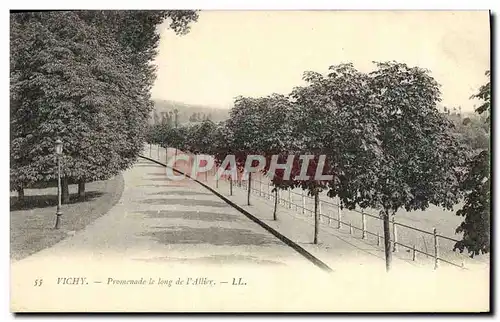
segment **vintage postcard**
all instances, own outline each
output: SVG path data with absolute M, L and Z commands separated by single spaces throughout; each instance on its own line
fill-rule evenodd
M 111 10 L 107 11 L 43 11 L 10 12 L 10 306 L 12 312 L 490 312 L 490 135 L 490 11 L 309 11 Z

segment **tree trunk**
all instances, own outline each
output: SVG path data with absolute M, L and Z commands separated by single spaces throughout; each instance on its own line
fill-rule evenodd
M 17 192 L 18 196 L 17 201 L 20 203 L 24 203 L 25 198 L 23 197 L 25 197 L 24 192 L 24 188 L 21 187 L 17 189 Z
M 318 190 L 315 190 L 314 195 L 314 239 L 313 243 L 316 244 L 318 243 L 318 239 L 319 221 L 319 214 L 318 210 L 319 202 L 319 194 Z
M 84 180 L 80 180 L 78 183 L 78 196 L 80 200 L 84 200 L 85 198 L 85 182 Z
M 273 216 L 273 218 L 276 222 L 277 218 L 277 213 L 278 197 L 278 189 L 276 186 L 275 190 L 274 207 Z
M 391 245 L 390 228 L 389 211 L 384 209 L 383 218 L 384 240 L 385 255 L 386 263 L 386 270 L 388 273 L 391 267 L 392 258 Z
M 62 189 L 61 194 L 61 203 L 64 204 L 69 203 L 69 184 L 67 179 L 63 178 L 61 180 Z
M 247 203 L 250 207 L 250 203 L 251 187 L 252 173 L 250 172 L 249 174 L 248 185 L 247 202 Z

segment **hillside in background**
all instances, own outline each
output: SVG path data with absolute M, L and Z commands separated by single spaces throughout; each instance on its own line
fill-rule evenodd
M 229 115 L 229 109 L 217 108 L 209 106 L 189 104 L 185 103 L 167 100 L 154 100 L 155 107 L 151 115 L 151 123 L 154 123 L 156 112 L 156 118 L 158 122 L 161 122 L 163 115 L 162 113 L 174 113 L 174 110 L 178 109 L 178 118 L 179 124 L 195 121 L 200 121 L 203 119 L 208 118 L 215 122 L 219 122 L 227 119 Z

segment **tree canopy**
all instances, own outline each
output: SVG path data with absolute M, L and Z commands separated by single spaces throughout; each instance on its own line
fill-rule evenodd
M 53 143 L 60 138 L 65 146 L 61 172 L 65 182 L 84 182 L 107 179 L 132 165 L 142 149 L 148 120 L 152 107 L 150 92 L 155 76 L 155 69 L 151 62 L 155 58 L 159 37 L 156 27 L 165 19 L 170 19 L 170 27 L 178 34 L 188 32 L 189 22 L 196 21 L 198 15 L 192 11 L 65 11 L 57 12 L 11 13 L 11 66 L 10 70 L 11 104 L 11 189 L 19 189 L 41 181 L 51 181 L 57 177 Z
M 427 70 L 396 62 L 377 62 L 372 73 L 363 73 L 355 69 L 351 63 L 331 66 L 326 76 L 316 72 L 304 72 L 305 86 L 295 88 L 289 95 L 275 94 L 262 98 L 237 97 L 227 122 L 206 129 L 202 136 L 211 138 L 212 148 L 207 148 L 220 160 L 228 154 L 235 154 L 239 169 L 245 164 L 245 158 L 251 154 L 263 155 L 267 162 L 263 171 L 271 175 L 271 180 L 276 189 L 283 189 L 299 187 L 314 195 L 325 189 L 330 197 L 339 197 L 342 207 L 379 209 L 385 228 L 385 239 L 390 242 L 389 218 L 402 208 L 409 210 L 423 210 L 432 204 L 451 209 L 462 196 L 462 189 L 459 184 L 470 150 L 466 143 L 458 139 L 455 127 L 447 115 L 439 111 L 437 106 L 441 95 L 439 85 Z M 295 157 L 290 170 L 292 176 L 285 178 L 283 169 L 274 172 L 270 171 L 270 162 L 273 155 L 277 155 L 279 163 L 285 163 L 289 156 Z M 194 131 L 192 139 L 185 139 L 184 148 L 196 151 L 190 141 L 204 142 Z M 321 161 L 324 165 L 321 174 L 330 175 L 328 179 L 316 180 L 314 176 Z M 300 176 L 303 162 L 309 162 L 306 172 L 310 179 L 305 180 Z M 299 156 L 312 156 L 307 160 Z M 386 252 L 389 262 L 391 252 Z

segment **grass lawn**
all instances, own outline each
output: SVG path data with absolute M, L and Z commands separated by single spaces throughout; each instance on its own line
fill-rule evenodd
M 46 248 L 50 247 L 77 231 L 82 229 L 90 223 L 109 211 L 119 200 L 123 192 L 124 182 L 122 174 L 105 181 L 98 181 L 86 184 L 86 198 L 82 201 L 78 200 L 77 191 L 77 185 L 70 185 L 70 203 L 61 205 L 62 216 L 59 230 L 54 230 L 57 199 L 57 188 L 31 189 L 25 189 L 25 200 L 23 204 L 18 203 L 16 193 L 11 193 L 10 202 L 10 240 L 11 260 L 19 260 Z

